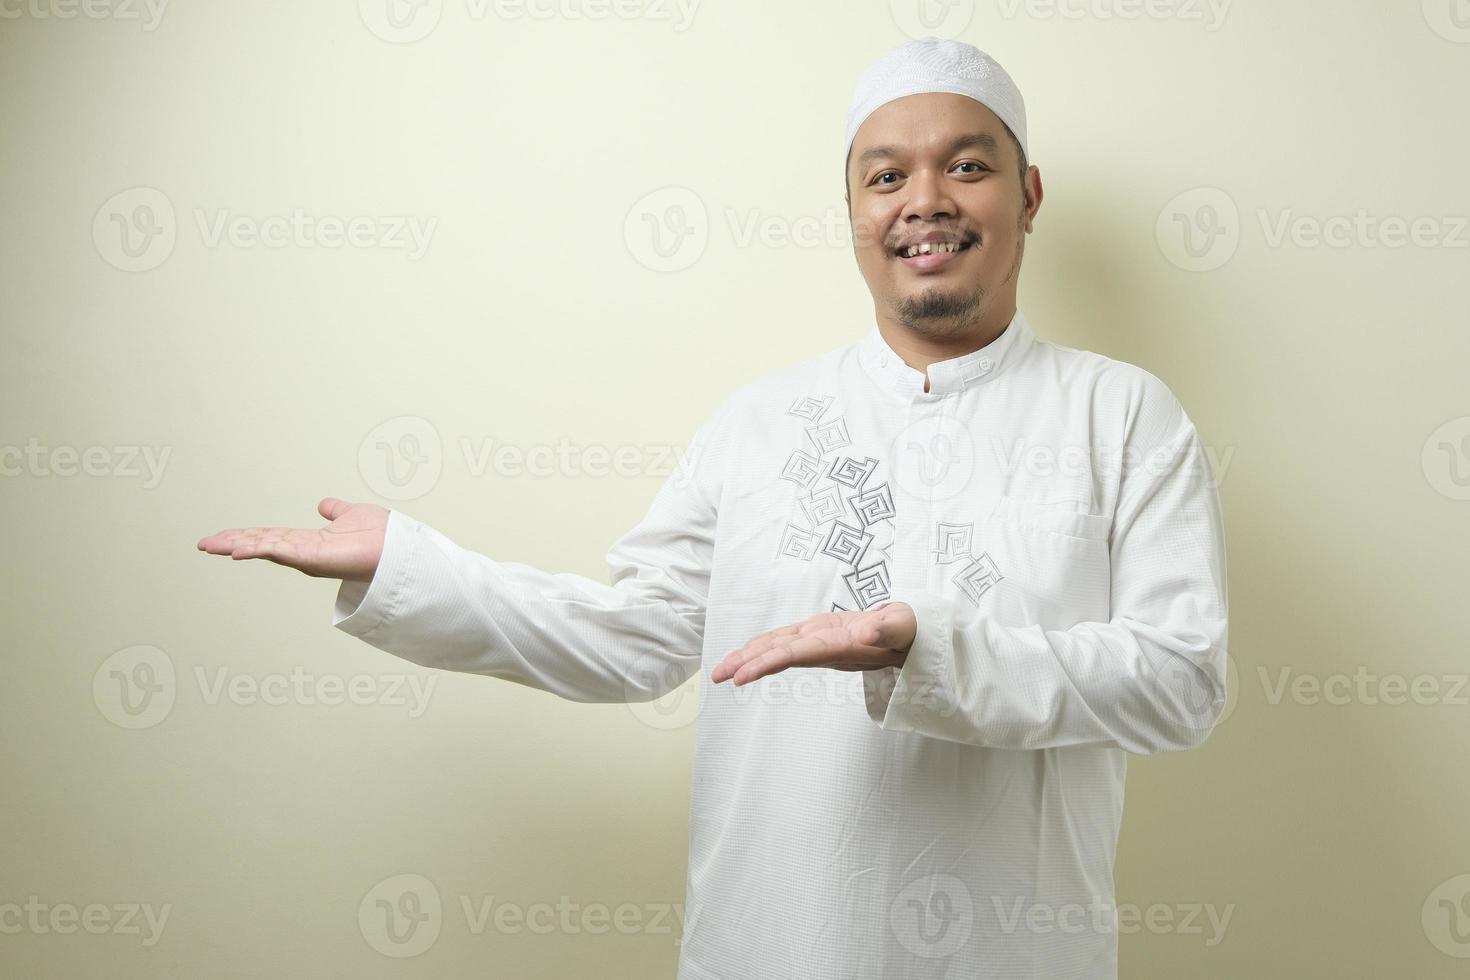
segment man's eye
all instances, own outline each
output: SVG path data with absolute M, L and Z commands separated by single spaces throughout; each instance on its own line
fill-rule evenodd
M 990 169 L 980 164 L 970 161 L 965 161 L 955 166 L 960 167 L 968 166 L 977 168 L 975 171 L 970 171 L 971 173 L 980 172 L 984 172 Z
M 882 178 L 891 176 L 896 178 L 898 174 L 892 171 L 885 171 L 874 178 L 874 183 L 878 183 L 882 181 Z

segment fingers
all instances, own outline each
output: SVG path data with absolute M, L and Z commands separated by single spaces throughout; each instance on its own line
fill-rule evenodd
M 232 560 L 241 560 L 261 558 L 292 567 L 296 553 L 294 545 L 287 539 L 279 537 L 267 537 L 255 540 L 243 541 L 231 552 Z
M 275 543 L 283 539 L 290 529 L 282 527 L 259 527 L 247 529 L 227 529 L 200 540 L 197 545 L 198 549 L 214 555 L 229 555 L 234 558 L 257 557 L 262 549 L 269 550 Z
M 912 607 L 902 602 L 889 602 L 864 612 L 845 611 L 817 614 L 797 624 L 759 634 L 742 647 L 726 656 L 711 672 L 711 681 L 717 684 L 734 677 L 736 687 L 794 666 L 821 666 L 845 670 L 866 670 L 901 662 L 914 640 L 916 629 Z
M 827 631 L 787 640 L 748 660 L 733 672 L 734 685 L 738 687 L 763 677 L 778 673 L 794 666 L 834 666 L 856 663 L 879 664 L 888 651 L 853 644 L 845 635 Z
M 764 634 L 726 658 L 712 671 L 712 682 L 717 683 L 732 677 L 736 687 L 795 666 L 810 667 L 831 667 L 839 669 L 866 669 L 887 664 L 893 656 L 892 651 L 860 640 L 845 627 L 814 627 L 801 635 L 774 637 L 770 634 Z
M 241 542 L 249 542 L 253 547 L 262 543 L 259 539 L 269 536 L 282 536 L 293 529 L 274 527 L 256 527 L 252 528 L 230 528 L 222 530 L 199 540 L 196 544 L 197 549 L 208 553 L 220 555 L 229 554 L 233 557 L 242 557 L 235 552 Z M 325 497 L 319 501 L 317 509 L 320 516 L 329 521 L 334 521 L 354 505 L 335 497 Z M 253 551 L 245 557 L 257 557 Z
M 737 669 L 753 658 L 771 649 L 782 641 L 800 635 L 804 631 L 820 626 L 821 617 L 814 617 L 800 623 L 769 631 L 756 636 L 743 647 L 729 654 L 713 670 L 711 676 L 712 682 L 719 683 L 734 675 Z
M 728 654 L 711 672 L 712 683 L 720 683 L 732 676 L 738 668 L 751 658 L 769 648 L 773 642 L 773 637 L 778 634 L 789 635 L 798 631 L 799 626 L 790 626 L 758 635 L 741 648 Z

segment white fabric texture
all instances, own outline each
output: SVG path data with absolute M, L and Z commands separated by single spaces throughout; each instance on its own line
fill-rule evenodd
M 929 37 L 908 42 L 893 49 L 865 69 L 855 87 L 846 119 L 844 157 L 850 151 L 857 132 L 865 120 L 879 107 L 900 98 L 923 93 L 947 93 L 964 95 L 988 107 L 1011 130 L 1029 159 L 1024 101 L 1010 74 L 988 54 L 963 41 Z
M 477 555 L 396 509 L 390 515 L 382 563 L 370 584 L 343 583 L 332 619 L 336 627 L 416 664 L 494 676 L 579 701 L 651 700 L 696 677 L 699 706 L 680 980 L 1115 979 L 1117 954 L 1113 867 L 1123 809 L 1126 754 L 1188 750 L 1206 740 L 1225 703 L 1227 603 L 1223 530 L 1213 472 L 1193 424 L 1167 386 L 1143 368 L 1039 339 L 1019 310 L 1000 337 L 979 350 L 929 366 L 930 390 L 873 327 L 862 339 L 760 378 L 726 397 L 698 431 L 643 519 L 607 551 L 611 584 Z M 915 607 L 919 632 L 903 667 L 859 672 L 794 667 L 738 688 L 709 682 L 711 668 L 756 635 L 831 609 L 873 608 L 900 599 Z

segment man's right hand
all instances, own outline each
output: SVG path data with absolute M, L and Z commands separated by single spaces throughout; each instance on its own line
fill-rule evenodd
M 237 560 L 263 558 L 298 570 L 310 576 L 371 582 L 381 558 L 389 510 L 375 504 L 346 502 L 329 496 L 319 503 L 318 512 L 331 523 L 319 529 L 298 529 L 279 527 L 234 528 L 223 530 L 199 540 L 197 548 L 210 554 L 228 555 Z

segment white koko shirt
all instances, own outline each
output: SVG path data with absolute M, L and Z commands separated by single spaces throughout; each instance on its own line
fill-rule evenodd
M 1205 740 L 1225 704 L 1227 604 L 1223 531 L 1213 471 L 1191 420 L 1166 385 L 1143 368 L 1038 339 L 1020 313 L 987 347 L 928 366 L 929 388 L 872 327 L 865 338 L 749 383 L 725 399 L 698 431 L 643 519 L 607 552 L 612 585 L 471 553 L 403 512 L 391 512 L 381 564 L 371 582 L 342 585 L 333 625 L 419 665 L 491 675 L 578 701 L 650 701 L 697 675 L 699 706 L 680 980 L 867 980 L 1116 978 L 1117 946 L 1113 869 L 1124 799 L 1126 754 L 1190 749 Z M 919 631 L 903 667 L 861 672 L 795 667 L 741 687 L 709 682 L 710 669 L 757 634 L 833 609 L 870 609 L 893 599 L 913 605 Z

